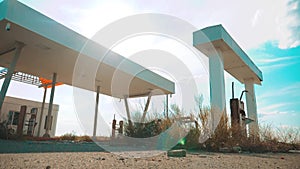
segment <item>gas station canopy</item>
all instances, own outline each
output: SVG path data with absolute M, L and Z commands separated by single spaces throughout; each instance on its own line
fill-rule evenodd
M 194 32 L 194 41 L 193 43 L 195 47 L 208 56 L 211 54 L 209 52 L 216 50 L 214 49 L 219 49 L 223 55 L 224 69 L 230 74 L 242 83 L 243 83 L 248 79 L 253 79 L 255 84 L 260 84 L 263 79 L 262 73 L 259 69 L 233 39 L 224 28 L 222 25 L 215 25 L 217 26 L 212 26 L 202 29 L 198 31 Z
M 175 84 L 163 77 L 129 60 L 118 54 L 111 51 L 109 55 L 99 62 L 99 56 L 107 52 L 106 48 L 94 42 L 89 41 L 89 39 L 79 34 L 46 16 L 15 0 L 5 0 L 0 3 L 0 66 L 8 68 L 11 63 L 13 56 L 9 51 L 12 51 L 16 42 L 21 42 L 25 44 L 16 65 L 15 72 L 22 72 L 46 79 L 52 79 L 53 73 L 57 73 L 57 81 L 69 85 L 73 85 L 75 66 L 79 56 L 81 60 L 84 60 L 84 71 L 78 73 L 83 77 L 87 77 L 97 83 L 101 86 L 101 93 L 115 97 L 123 98 L 124 95 L 131 97 L 148 95 L 151 90 L 159 89 L 164 94 L 173 94 L 175 91 Z M 117 71 L 121 81 L 122 80 L 130 79 L 130 83 L 128 91 L 118 90 L 112 93 L 112 79 Z M 84 83 L 76 83 L 75 87 L 96 91 L 95 85 L 86 85 Z M 81 54 L 82 48 L 87 42 L 92 43 L 93 48 L 90 50 L 86 50 Z M 96 72 L 88 72 L 94 70 L 91 68 L 95 68 Z M 123 81 L 118 82 L 122 84 Z

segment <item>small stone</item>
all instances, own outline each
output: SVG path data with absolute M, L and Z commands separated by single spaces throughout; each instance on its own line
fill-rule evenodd
M 48 165 L 47 167 L 46 165 L 46 169 L 50 169 L 52 167 Z
M 229 153 L 230 151 L 231 150 L 227 147 L 223 147 L 219 148 L 219 151 L 223 153 Z
M 126 160 L 122 157 L 120 157 L 119 160 L 123 160 L 121 161 Z
M 241 147 L 237 146 L 233 146 L 235 147 L 232 147 L 232 151 L 235 153 L 241 153 L 242 151 Z
M 105 160 L 105 158 L 100 159 L 103 160 Z
M 178 150 L 170 150 L 167 152 L 167 156 L 170 157 L 186 157 L 186 150 L 182 149 Z

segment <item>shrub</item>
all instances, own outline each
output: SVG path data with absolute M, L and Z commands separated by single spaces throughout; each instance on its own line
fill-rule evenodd
M 74 141 L 76 137 L 76 136 L 74 132 L 72 133 L 67 133 L 61 136 L 60 135 L 60 140 L 65 140 Z
M 128 124 L 130 123 L 126 123 L 125 128 L 125 135 L 131 137 L 139 138 L 143 138 L 152 137 L 158 135 L 162 132 L 161 121 L 162 120 L 153 120 L 153 121 L 146 123 L 140 123 L 136 122 L 131 125 Z

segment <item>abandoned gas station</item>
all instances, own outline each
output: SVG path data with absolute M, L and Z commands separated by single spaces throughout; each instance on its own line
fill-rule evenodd
M 127 116 L 127 120 L 131 122 L 129 106 L 126 99 L 136 97 L 148 97 L 144 111 L 143 118 L 145 117 L 152 96 L 156 94 L 162 95 L 166 95 L 166 100 L 170 95 L 175 93 L 175 83 L 129 60 L 118 54 L 113 52 L 99 63 L 99 56 L 103 55 L 108 49 L 96 43 L 91 44 L 94 47 L 82 52 L 82 48 L 88 40 L 87 38 L 23 4 L 15 0 L 5 0 L 0 3 L 0 66 L 6 68 L 1 71 L 1 76 L 4 80 L 1 90 L 0 97 L 0 110 L 2 106 L 11 80 L 16 80 L 45 88 L 44 97 L 48 88 L 51 92 L 47 115 L 51 117 L 53 110 L 53 101 L 55 92 L 55 88 L 62 84 L 70 85 L 90 91 L 96 92 L 96 101 L 95 108 L 93 136 L 97 136 L 97 126 L 99 94 L 103 94 L 123 100 Z M 246 95 L 247 113 L 249 119 L 254 121 L 249 124 L 250 134 L 255 134 L 258 128 L 256 101 L 254 87 L 255 84 L 261 84 L 262 78 L 261 72 L 221 25 L 217 25 L 194 32 L 194 46 L 209 58 L 210 89 L 211 105 L 215 105 L 223 112 L 225 112 L 225 94 L 224 69 L 242 83 L 245 84 Z M 85 60 L 85 71 L 79 72 L 81 79 L 73 75 L 78 58 Z M 117 84 L 112 84 L 112 78 L 117 71 L 121 80 L 126 81 L 129 85 Z M 50 133 L 51 120 L 49 117 L 46 122 L 44 137 L 53 137 Z M 45 96 L 41 108 L 37 113 L 43 113 L 45 102 Z M 161 93 L 153 93 L 154 90 L 159 90 Z M 144 70 L 137 74 L 135 72 L 140 70 Z M 239 114 L 234 117 L 241 118 Z M 118 66 L 121 62 L 124 66 Z M 25 110 L 20 107 L 21 112 Z M 18 122 L 21 126 L 24 123 Z

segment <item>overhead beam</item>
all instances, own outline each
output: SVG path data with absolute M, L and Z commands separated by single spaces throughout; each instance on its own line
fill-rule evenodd
M 0 52 L 0 56 L 11 52 L 15 50 L 17 48 L 15 47 L 8 49 Z

